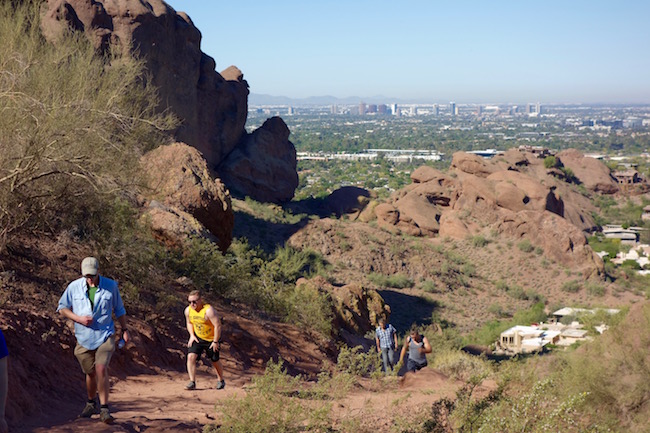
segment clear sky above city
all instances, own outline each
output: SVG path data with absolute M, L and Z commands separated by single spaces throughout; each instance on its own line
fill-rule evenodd
M 241 69 L 252 93 L 299 98 L 328 95 L 342 98 L 351 96 L 370 97 L 379 95 L 417 102 L 447 102 L 638 103 L 650 103 L 650 0 L 605 1 L 597 0 L 494 1 L 390 0 L 278 0 L 274 1 L 166 0 L 175 10 L 186 12 L 202 33 L 201 50 L 215 59 L 218 72 L 233 64 Z

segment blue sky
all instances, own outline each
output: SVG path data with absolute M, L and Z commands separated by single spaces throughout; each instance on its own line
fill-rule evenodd
M 233 64 L 241 69 L 252 93 L 299 98 L 324 95 L 369 97 L 379 95 L 415 101 L 455 102 L 630 103 L 650 103 L 650 1 L 550 0 L 541 1 L 515 0 L 510 1 L 374 0 L 278 0 L 274 1 L 166 0 L 175 10 L 186 12 L 202 33 L 202 50 L 216 60 L 218 72 Z

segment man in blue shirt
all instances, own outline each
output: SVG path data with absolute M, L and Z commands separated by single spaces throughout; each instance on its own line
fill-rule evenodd
M 397 341 L 397 334 L 395 329 L 391 324 L 387 324 L 384 318 L 379 319 L 379 325 L 376 330 L 376 341 L 377 351 L 381 353 L 383 366 L 383 369 L 388 375 L 389 369 L 392 370 L 394 364 L 394 356 L 395 350 L 398 344 Z
M 93 257 L 86 257 L 81 264 L 82 277 L 70 283 L 59 300 L 57 311 L 74 322 L 77 343 L 74 352 L 86 377 L 88 401 L 80 416 L 89 418 L 98 412 L 96 397 L 98 393 L 101 406 L 99 412 L 101 421 L 109 424 L 114 421 L 108 408 L 109 390 L 110 386 L 108 368 L 111 357 L 115 350 L 115 329 L 112 316 L 113 312 L 120 323 L 123 340 L 128 341 L 130 336 L 126 326 L 126 312 L 116 282 L 99 274 L 98 260 Z

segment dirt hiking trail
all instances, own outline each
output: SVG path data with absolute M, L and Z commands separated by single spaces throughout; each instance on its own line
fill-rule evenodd
M 116 421 L 111 425 L 103 424 L 96 415 L 89 419 L 77 418 L 84 404 L 83 395 L 75 402 L 53 402 L 52 408 L 45 408 L 40 416 L 35 416 L 23 421 L 22 425 L 13 425 L 10 432 L 21 433 L 118 432 L 156 433 L 161 432 L 202 432 L 204 425 L 219 422 L 219 413 L 215 403 L 233 397 L 237 398 L 246 396 L 246 388 L 250 386 L 250 376 L 235 377 L 225 374 L 227 386 L 222 390 L 215 390 L 216 378 L 206 365 L 197 367 L 197 389 L 192 391 L 183 390 L 187 380 L 187 373 L 165 371 L 155 374 L 133 376 L 112 382 L 110 408 Z M 428 407 L 436 400 L 443 397 L 452 397 L 459 384 L 433 369 L 425 369 L 414 375 L 409 374 L 403 378 L 385 378 L 386 390 L 376 390 L 377 383 L 362 379 L 359 385 L 332 405 L 332 421 L 335 425 L 349 417 L 372 418 L 372 425 L 381 430 L 393 424 L 395 416 L 405 416 L 417 406 Z

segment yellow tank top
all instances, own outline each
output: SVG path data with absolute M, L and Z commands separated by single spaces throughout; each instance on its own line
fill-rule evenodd
M 212 341 L 214 337 L 214 327 L 210 319 L 206 317 L 206 312 L 209 307 L 210 309 L 210 304 L 204 304 L 201 310 L 197 311 L 190 307 L 189 308 L 189 319 L 193 326 L 194 332 L 197 337 L 203 340 Z

